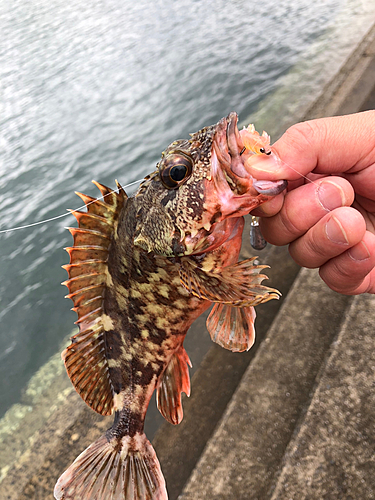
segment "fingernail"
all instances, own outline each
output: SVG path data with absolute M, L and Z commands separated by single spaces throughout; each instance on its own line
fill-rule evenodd
M 369 259 L 371 255 L 366 245 L 362 240 L 361 242 L 356 245 L 349 250 L 348 251 L 349 256 L 354 260 L 357 261 L 361 261 Z
M 274 172 L 280 169 L 280 164 L 278 158 L 274 153 L 270 155 L 253 155 L 249 157 L 245 164 L 246 166 L 258 171 L 263 172 L 267 171 L 268 172 Z
M 342 225 L 340 221 L 336 217 L 332 216 L 326 224 L 325 229 L 326 233 L 328 237 L 333 243 L 340 244 L 349 244 L 348 238 Z
M 317 192 L 318 198 L 323 208 L 329 211 L 342 206 L 345 204 L 345 196 L 344 192 L 341 187 L 334 183 L 329 181 L 323 181 L 319 186 Z

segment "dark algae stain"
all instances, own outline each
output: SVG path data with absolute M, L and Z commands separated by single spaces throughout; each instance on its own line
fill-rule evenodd
M 74 212 L 80 229 L 70 229 L 75 242 L 69 250 L 70 264 L 65 267 L 70 277 L 66 283 L 78 317 L 79 331 L 62 355 L 69 376 L 77 392 L 92 409 L 103 415 L 115 414 L 113 426 L 77 458 L 57 482 L 54 493 L 56 500 L 167 500 L 167 494 L 164 479 L 155 452 L 143 431 L 146 412 L 154 390 L 161 414 L 172 424 L 178 424 L 183 416 L 181 393 L 190 394 L 189 359 L 182 343 L 192 322 L 213 304 L 206 324 L 212 340 L 232 351 L 248 350 L 254 341 L 254 305 L 279 297 L 277 291 L 262 285 L 264 266 L 255 265 L 252 258 L 238 263 L 243 227 L 243 216 L 272 196 L 261 194 L 256 182 L 246 170 L 246 162 L 253 152 L 244 150 L 243 140 L 237 129 L 237 115 L 232 113 L 215 124 L 192 134 L 191 139 L 175 141 L 164 151 L 155 171 L 147 176 L 133 197 L 129 199 L 119 183 L 115 192 L 96 182 L 104 199 L 97 201 L 80 194 L 87 207 L 87 212 Z M 274 185 L 273 196 L 284 189 L 286 184 L 280 181 Z

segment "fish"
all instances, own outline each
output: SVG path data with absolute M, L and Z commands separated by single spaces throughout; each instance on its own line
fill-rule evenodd
M 255 257 L 238 262 L 244 225 L 244 215 L 285 189 L 286 181 L 267 182 L 251 177 L 247 161 L 255 151 L 247 150 L 237 128 L 238 116 L 233 111 L 214 125 L 203 128 L 186 139 L 173 141 L 163 152 L 154 172 L 145 177 L 135 194 L 129 197 L 118 181 L 116 191 L 94 181 L 102 196 L 98 199 L 79 193 L 86 206 L 86 211 L 72 211 L 78 222 L 78 227 L 69 229 L 75 242 L 68 249 L 70 263 L 64 266 L 70 278 L 65 283 L 78 316 L 78 330 L 61 356 L 75 389 L 88 406 L 101 415 L 115 415 L 112 427 L 81 454 L 57 481 L 54 491 L 55 500 L 167 500 L 167 489 L 156 453 L 144 432 L 144 420 L 151 396 L 156 391 L 157 408 L 169 423 L 179 424 L 183 417 L 181 394 L 190 394 L 189 367 L 191 363 L 183 345 L 188 328 L 204 311 L 213 306 L 207 320 L 207 329 L 214 343 L 235 352 L 248 350 L 254 342 L 255 305 L 280 297 L 278 290 L 263 285 L 265 265 L 256 264 Z

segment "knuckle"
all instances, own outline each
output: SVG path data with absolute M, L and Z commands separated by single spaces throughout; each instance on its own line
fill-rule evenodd
M 366 274 L 362 275 L 361 273 L 353 273 L 352 269 L 343 263 L 343 259 L 339 257 L 339 258 L 330 260 L 320 268 L 319 274 L 322 279 L 330 288 L 336 292 L 347 295 L 353 295 L 359 293 L 358 289 L 364 281 Z
M 348 282 L 342 282 L 334 279 L 334 277 L 330 276 L 325 273 L 320 273 L 322 280 L 334 291 L 341 294 L 348 295 L 355 295 L 358 288 L 363 280 L 360 280 L 354 284 L 348 284 Z
M 327 249 L 323 242 L 314 236 L 314 230 L 311 229 L 290 244 L 289 250 L 292 257 L 298 264 L 308 268 L 316 268 L 325 264 L 331 257 L 331 255 L 327 253 Z
M 350 295 L 347 290 L 349 288 L 342 283 L 337 283 L 336 275 L 331 271 L 329 273 L 327 270 L 323 265 L 323 267 L 319 269 L 319 274 L 321 278 L 326 284 L 326 285 L 334 291 L 338 293 L 346 294 Z
M 281 224 L 282 233 L 284 234 L 286 239 L 286 243 L 290 242 L 301 236 L 305 232 L 299 228 L 292 220 L 288 213 L 285 209 L 280 211 L 279 223 Z
M 327 250 L 326 246 L 321 243 L 323 242 L 318 242 L 313 238 L 309 238 L 309 239 L 308 243 L 310 252 L 315 261 L 317 261 L 320 265 L 327 261 L 330 257 L 330 255 L 327 255 Z

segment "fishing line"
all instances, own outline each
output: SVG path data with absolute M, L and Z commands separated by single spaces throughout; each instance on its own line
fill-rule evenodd
M 282 163 L 305 179 L 309 182 L 315 184 L 318 188 L 319 186 L 319 184 L 317 182 L 310 179 L 306 176 L 304 175 L 294 168 L 287 162 L 283 160 L 277 155 L 274 153 L 273 153 L 276 158 L 277 156 L 278 161 L 281 163 Z M 271 148 L 272 150 L 272 147 Z
M 73 215 L 69 212 L 62 214 L 51 218 L 21 226 L 11 228 L 2 230 L 0 230 L 0 234 L 4 233 L 13 232 L 19 230 L 24 229 L 43 224 L 71 215 Z M 113 190 L 103 196 L 99 197 L 94 200 L 86 204 L 79 207 L 74 211 L 80 210 L 85 208 L 96 201 L 104 198 L 117 190 Z M 143 179 L 139 179 L 122 187 L 125 189 L 144 180 Z
M 51 218 L 21 226 L 0 230 L 0 234 L 5 233 L 13 232 L 19 230 L 28 228 L 43 224 L 48 223 L 67 216 L 72 214 L 68 212 Z M 277 156 L 279 161 L 287 166 L 309 182 L 314 184 L 319 187 L 319 184 L 301 173 L 286 162 L 282 160 Z M 144 179 L 140 179 L 135 181 L 124 186 L 124 189 L 129 187 L 142 181 Z M 97 200 L 92 200 L 94 201 L 88 203 L 87 205 L 83 205 L 74 210 L 80 210 L 85 208 L 92 203 L 93 203 Z M 102 199 L 106 196 L 116 191 L 114 190 L 106 195 L 95 198 L 98 200 Z

